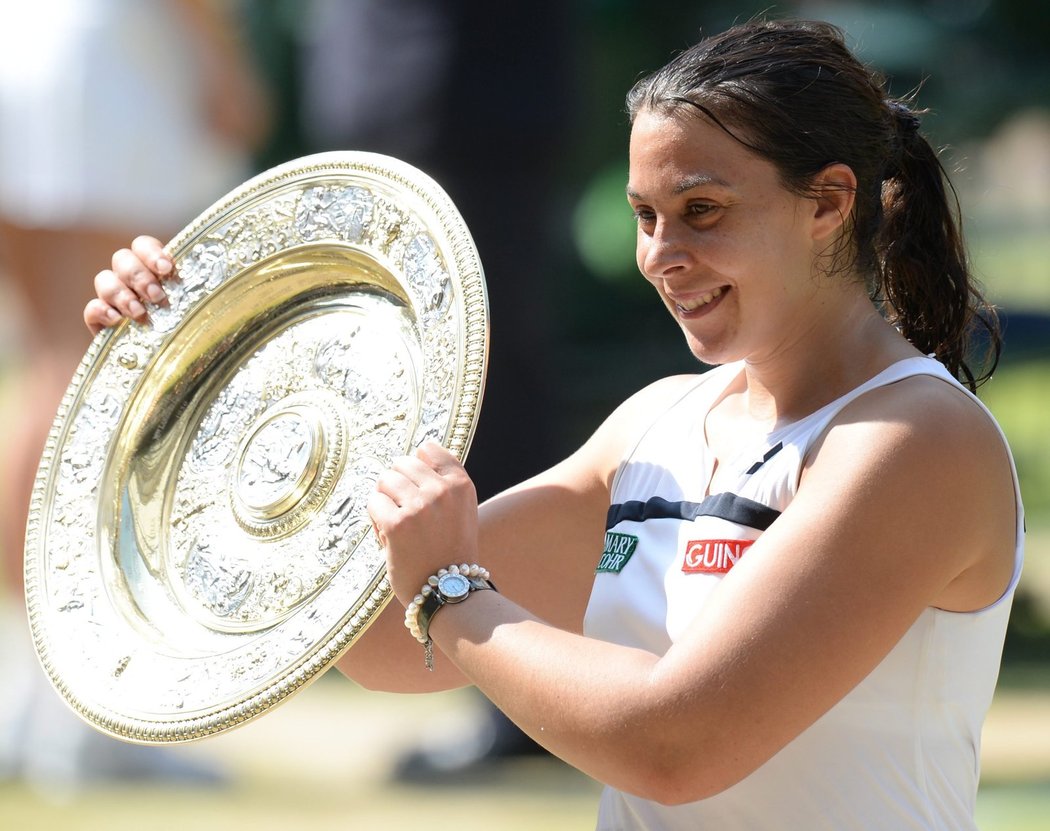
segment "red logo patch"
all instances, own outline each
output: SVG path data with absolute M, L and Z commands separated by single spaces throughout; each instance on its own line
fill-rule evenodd
M 682 568 L 684 573 L 726 574 L 749 547 L 754 543 L 750 540 L 723 540 L 696 540 L 687 542 Z

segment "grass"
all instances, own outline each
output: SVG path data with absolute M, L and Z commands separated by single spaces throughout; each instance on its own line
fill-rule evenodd
M 1043 630 L 1050 631 L 1050 443 L 1046 439 L 1047 415 L 1050 411 L 1050 360 L 1033 360 L 1005 366 L 981 390 L 981 397 L 996 416 L 1011 445 L 1018 471 L 1026 513 L 1027 528 L 1025 565 L 1020 590 L 1031 596 Z
M 995 415 L 1011 444 L 1022 483 L 1022 492 L 1029 515 L 1037 517 L 1046 514 L 1050 521 L 1050 444 L 1047 440 L 1048 415 L 1050 408 L 1050 360 L 1032 360 L 1004 366 L 980 391 L 980 396 Z
M 360 787 L 350 783 L 334 791 L 271 784 L 208 792 L 155 788 L 98 790 L 60 804 L 15 798 L 8 802 L 9 792 L 0 789 L 0 822 L 11 831 L 201 831 L 286 831 L 293 828 L 314 831 L 351 831 L 355 829 L 407 829 L 424 826 L 430 829 L 456 831 L 532 831 L 541 828 L 557 831 L 594 828 L 596 794 L 582 792 L 578 794 L 525 792 L 526 785 L 474 786 L 444 789 Z M 523 775 L 529 784 L 550 780 L 550 776 Z
M 979 797 L 976 817 L 978 826 L 983 831 L 1045 831 L 1050 825 L 1050 782 L 1037 785 L 1025 784 L 994 786 L 983 789 Z
M 242 831 L 273 831 L 304 828 L 317 831 L 375 828 L 406 829 L 416 827 L 425 815 L 427 828 L 459 831 L 548 829 L 555 831 L 593 828 L 600 786 L 576 771 L 550 758 L 529 758 L 497 766 L 435 786 L 397 784 L 390 775 L 398 756 L 428 734 L 436 741 L 467 727 L 479 702 L 468 690 L 429 696 L 396 696 L 365 692 L 334 675 L 326 677 L 261 719 L 231 732 L 191 745 L 158 749 L 186 761 L 220 766 L 230 776 L 227 785 L 189 788 L 154 783 L 136 787 L 120 784 L 71 789 L 52 785 L 43 789 L 22 783 L 0 787 L 0 828 L 16 831 L 133 831 Z
M 523 831 L 541 828 L 551 831 L 577 831 L 594 828 L 599 785 L 554 759 L 535 758 L 495 765 L 459 779 L 426 787 L 393 783 L 390 774 L 397 756 L 426 736 L 437 741 L 466 727 L 476 712 L 478 698 L 468 690 L 429 696 L 395 696 L 362 691 L 336 675 L 328 676 L 256 722 L 197 744 L 161 749 L 187 760 L 221 765 L 231 777 L 225 786 L 189 788 L 163 784 L 113 785 L 72 790 L 54 787 L 42 790 L 15 783 L 0 787 L 0 828 L 21 831 L 270 831 L 305 828 L 311 831 L 342 831 L 373 828 L 410 829 L 425 821 L 433 831 Z M 1046 669 L 1024 673 L 1017 688 L 1005 687 L 995 701 L 985 734 L 985 783 L 979 796 L 978 815 L 982 831 L 1046 831 L 1050 813 L 1050 673 Z
M 382 828 L 394 831 L 419 827 L 421 822 L 434 831 L 536 831 L 584 831 L 593 828 L 597 790 L 589 783 L 573 782 L 561 771 L 552 771 L 564 780 L 554 784 L 551 771 L 537 773 L 519 770 L 520 784 L 469 786 L 457 788 L 360 788 L 350 784 L 338 790 L 320 790 L 288 785 L 242 786 L 222 791 L 200 791 L 171 788 L 115 788 L 95 790 L 67 800 L 42 799 L 22 790 L 0 787 L 0 824 L 11 831 L 249 831 L 286 831 L 291 828 L 330 831 Z M 981 831 L 1046 831 L 1050 817 L 1050 785 L 998 785 L 982 789 L 976 817 Z M 573 793 L 566 792 L 567 784 L 576 786 Z

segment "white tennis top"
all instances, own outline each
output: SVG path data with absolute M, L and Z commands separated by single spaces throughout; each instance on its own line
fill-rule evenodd
M 1009 588 L 995 604 L 970 614 L 927 608 L 883 661 L 837 705 L 746 779 L 709 799 L 670 808 L 606 787 L 600 802 L 598 831 L 681 831 L 763 829 L 904 831 L 911 829 L 972 830 L 979 769 L 980 732 L 996 684 L 1007 621 L 1023 558 L 1023 515 L 1015 470 L 1014 481 L 1018 509 L 1015 568 Z M 837 413 L 863 392 L 915 375 L 933 375 L 969 394 L 937 361 L 922 357 L 900 361 L 854 390 L 802 420 L 778 429 L 734 461 L 740 475 L 731 491 L 703 497 L 713 464 L 704 438 L 702 417 L 742 369 L 738 363 L 711 370 L 664 412 L 657 415 L 619 468 L 613 486 L 605 547 L 583 625 L 586 635 L 663 654 L 685 629 L 732 564 L 793 499 L 806 453 Z

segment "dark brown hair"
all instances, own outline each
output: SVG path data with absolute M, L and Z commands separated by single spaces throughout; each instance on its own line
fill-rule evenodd
M 883 77 L 859 62 L 846 46 L 842 32 L 828 23 L 805 21 L 751 21 L 701 41 L 634 86 L 626 99 L 631 121 L 643 110 L 701 112 L 762 158 L 774 163 L 786 188 L 811 196 L 813 177 L 830 163 L 846 163 L 857 177 L 855 203 L 843 244 L 849 258 L 838 265 L 865 276 L 872 298 L 909 341 L 924 353 L 934 355 L 973 390 L 994 371 L 1001 348 L 997 318 L 970 272 L 961 233 L 958 200 L 937 155 L 919 129 L 919 112 L 912 110 L 909 101 L 888 98 Z

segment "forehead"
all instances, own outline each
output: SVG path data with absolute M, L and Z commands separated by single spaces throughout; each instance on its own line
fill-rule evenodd
M 630 140 L 630 168 L 628 193 L 640 195 L 676 195 L 696 187 L 707 186 L 738 190 L 779 184 L 776 168 L 768 161 L 758 156 L 706 117 L 688 112 L 665 113 L 643 110 L 635 117 Z

